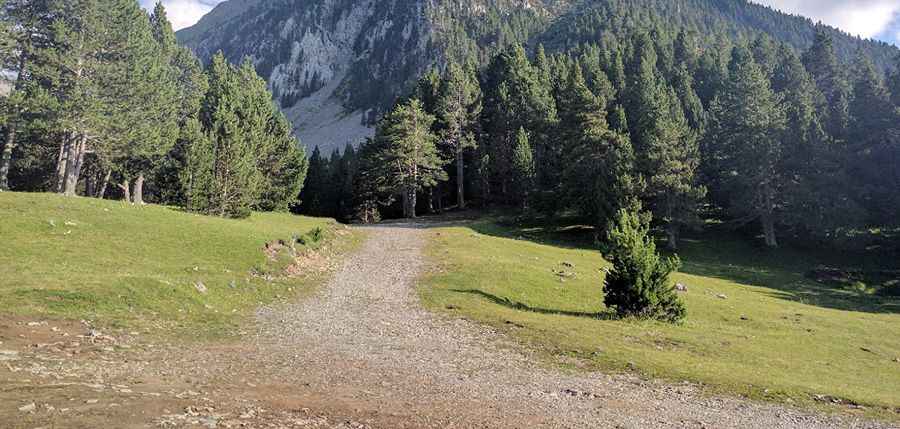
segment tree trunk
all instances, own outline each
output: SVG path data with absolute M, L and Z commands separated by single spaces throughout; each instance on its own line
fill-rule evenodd
M 769 184 L 765 184 L 763 189 L 764 195 L 764 201 L 765 205 L 761 219 L 766 246 L 770 248 L 777 248 L 778 244 L 775 232 L 774 219 L 774 212 L 775 208 L 774 199 L 774 190 Z
M 130 188 L 130 184 L 129 180 L 125 179 L 123 183 L 117 185 L 119 188 L 123 190 L 124 194 L 124 201 L 126 202 L 130 202 L 131 200 Z
M 427 208 L 428 214 L 434 214 L 435 210 L 434 209 L 434 189 L 435 188 L 432 187 L 428 188 L 428 204 Z
M 64 187 L 66 166 L 68 163 L 68 155 L 70 143 L 68 136 L 64 136 L 60 145 L 60 150 L 58 156 L 56 178 L 57 180 L 55 190 L 58 193 L 63 193 Z
M 777 238 L 775 232 L 775 228 L 773 218 L 770 214 L 764 214 L 761 218 L 762 225 L 765 239 L 765 243 L 767 247 L 772 248 L 777 248 L 778 246 Z
M 462 148 L 458 148 L 456 156 L 457 178 L 457 189 L 458 205 L 459 209 L 466 209 L 466 203 L 464 195 L 464 160 Z
M 672 222 L 669 222 L 666 228 L 667 242 L 667 249 L 671 251 L 678 251 L 678 244 L 677 244 L 679 233 L 679 226 Z
M 105 197 L 106 191 L 107 188 L 111 177 L 112 170 L 108 169 L 104 178 L 101 186 L 99 189 L 98 193 L 96 195 L 97 198 L 102 199 Z
M 143 190 L 144 178 L 143 174 L 139 174 L 138 178 L 135 180 L 133 196 L 132 195 L 133 204 L 140 205 L 144 205 L 143 198 Z
M 12 153 L 15 146 L 17 127 L 16 121 L 10 121 L 7 131 L 6 141 L 3 149 L 2 156 L 0 156 L 0 191 L 4 191 L 9 190 L 8 177 L 11 164 Z
M 75 171 L 76 183 L 81 176 L 81 172 L 84 165 L 84 161 L 87 149 L 87 136 L 83 136 L 79 139 L 79 143 L 77 147 L 77 151 Z
M 417 195 L 415 187 L 408 187 L 404 190 L 403 197 L 404 217 L 410 219 L 416 218 L 416 203 Z
M 11 103 L 7 112 L 8 122 L 6 140 L 0 160 L 0 191 L 4 191 L 9 190 L 8 176 L 10 171 L 13 151 L 16 145 L 16 140 L 18 128 L 18 120 L 20 117 L 20 109 L 18 103 Z M 24 76 L 26 69 L 26 54 L 20 53 L 19 58 L 18 67 L 15 71 L 16 77 L 16 81 L 11 92 L 8 97 L 8 101 L 18 99 L 17 93 L 22 90 L 23 80 L 20 76 Z
M 72 141 L 72 137 L 70 137 L 67 146 L 66 161 L 63 184 L 63 194 L 66 196 L 75 196 L 78 177 L 76 172 L 79 167 L 78 164 L 78 149 L 79 143 Z
M 85 181 L 85 196 L 89 196 L 92 197 L 96 194 L 97 182 L 99 182 L 99 178 L 94 173 L 93 177 L 88 177 Z

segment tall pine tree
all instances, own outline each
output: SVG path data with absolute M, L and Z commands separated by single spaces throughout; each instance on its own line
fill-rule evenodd
M 464 156 L 466 149 L 476 148 L 476 129 L 481 109 L 480 100 L 480 89 L 477 81 L 472 74 L 455 63 L 451 63 L 441 84 L 439 96 L 437 102 L 437 110 L 444 129 L 442 140 L 454 155 L 456 166 L 457 196 L 458 207 L 462 209 L 466 208 L 465 189 L 465 169 Z
M 406 103 L 399 105 L 382 120 L 377 127 L 375 139 L 379 141 L 379 151 L 374 154 L 381 169 L 377 173 L 380 177 L 379 181 L 384 183 L 384 188 L 390 189 L 393 194 L 399 194 L 403 202 L 403 213 L 406 218 L 416 218 L 417 193 L 446 179 L 446 173 L 443 169 L 444 161 L 440 158 L 436 145 L 437 137 L 431 132 L 435 118 L 425 112 L 422 102 L 417 99 L 413 99 Z
M 728 208 L 742 220 L 748 221 L 756 219 L 760 221 L 767 246 L 777 248 L 776 223 L 781 205 L 784 180 L 782 138 L 786 125 L 786 119 L 780 96 L 773 91 L 763 69 L 755 62 L 751 53 L 746 47 L 739 47 L 734 50 L 727 81 L 713 102 L 710 111 L 711 120 L 708 138 L 715 142 L 710 147 L 710 155 L 717 169 L 716 173 L 728 190 Z

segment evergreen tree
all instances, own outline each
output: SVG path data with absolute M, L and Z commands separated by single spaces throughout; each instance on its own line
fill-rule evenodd
M 486 71 L 485 82 L 482 86 L 485 90 L 483 124 L 485 151 L 490 161 L 491 183 L 499 184 L 499 193 L 507 203 L 513 203 L 511 196 L 511 169 L 516 137 L 519 128 L 524 128 L 531 133 L 532 143 L 536 153 L 535 161 L 538 175 L 543 184 L 554 180 L 543 178 L 544 172 L 553 172 L 552 162 L 558 158 L 553 151 L 559 149 L 551 144 L 547 135 L 556 119 L 556 109 L 549 88 L 542 81 L 526 57 L 524 49 L 520 46 L 514 46 L 494 58 Z
M 748 48 L 740 47 L 735 49 L 729 69 L 729 78 L 712 104 L 710 113 L 711 119 L 709 138 L 715 142 L 709 155 L 717 169 L 716 174 L 729 191 L 728 207 L 743 220 L 760 219 L 767 247 L 778 247 L 775 225 L 783 197 L 781 193 L 784 182 L 782 136 L 786 126 L 785 113 L 781 104 L 781 97 L 773 92 L 763 70 L 756 64 Z
M 437 110 L 444 129 L 442 140 L 454 155 L 456 164 L 457 200 L 459 208 L 463 209 L 467 206 L 464 193 L 465 187 L 465 174 L 464 154 L 467 149 L 476 147 L 476 128 L 481 109 L 480 100 L 480 91 L 477 81 L 461 67 L 455 63 L 451 63 L 441 84 L 439 97 L 437 103 Z
M 317 145 L 313 150 L 308 162 L 308 172 L 302 192 L 299 197 L 300 201 L 299 213 L 311 216 L 324 216 L 324 209 L 325 188 L 327 185 L 327 181 L 330 176 L 328 169 L 329 164 L 322 156 L 319 148 Z
M 896 183 L 888 179 L 896 169 L 883 164 L 878 158 L 892 153 L 893 140 L 892 135 L 896 130 L 899 117 L 891 100 L 891 96 L 881 76 L 875 69 L 871 59 L 861 54 L 858 58 L 854 67 L 855 80 L 850 108 L 850 125 L 847 146 L 850 167 L 849 176 L 853 179 L 857 196 L 874 217 L 873 221 L 877 224 L 884 224 L 891 221 L 895 215 L 892 195 L 897 195 Z
M 818 28 L 813 45 L 803 56 L 803 62 L 823 96 L 818 103 L 818 109 L 825 125 L 826 132 L 837 140 L 843 140 L 847 138 L 847 133 L 850 122 L 849 112 L 850 88 L 844 75 L 843 68 L 836 55 L 832 37 L 822 28 Z
M 676 257 L 663 259 L 657 254 L 655 244 L 649 232 L 650 214 L 636 211 L 619 210 L 614 220 L 609 227 L 606 239 L 607 250 L 604 256 L 613 264 L 604 281 L 604 302 L 607 307 L 615 310 L 620 317 L 640 317 L 675 323 L 682 321 L 686 316 L 686 308 L 676 293 L 668 277 L 680 267 L 680 260 Z
M 213 59 L 209 72 L 209 90 L 202 106 L 200 117 L 205 134 L 190 145 L 188 165 L 191 171 L 188 196 L 190 209 L 214 215 L 232 217 L 247 217 L 252 209 L 267 210 L 286 210 L 295 200 L 301 189 L 308 167 L 305 154 L 291 133 L 291 126 L 273 103 L 265 83 L 256 73 L 248 60 L 239 68 L 232 66 L 220 52 Z
M 339 210 L 338 220 L 347 221 L 353 218 L 354 206 L 354 180 L 358 173 L 359 163 L 356 150 L 352 144 L 347 144 L 342 155 L 341 162 L 340 174 L 335 176 L 335 180 L 341 185 L 339 190 L 340 198 L 338 206 Z
M 524 128 L 520 128 L 517 134 L 516 140 L 516 144 L 513 157 L 513 173 L 515 180 L 515 186 L 518 194 L 517 199 L 521 200 L 523 209 L 527 209 L 528 205 L 529 197 L 533 192 L 535 176 L 535 169 L 532 148 L 529 142 L 529 137 Z
M 0 68 L 16 77 L 13 82 L 7 82 L 6 77 L 0 77 L 0 81 L 9 86 L 9 91 L 0 104 L 0 124 L 5 129 L 0 156 L 0 192 L 10 189 L 8 178 L 12 163 L 13 152 L 19 143 L 18 135 L 28 107 L 28 100 L 38 101 L 26 95 L 26 85 L 29 80 L 29 59 L 35 47 L 35 40 L 47 33 L 46 21 L 42 22 L 47 11 L 43 6 L 26 0 L 0 0 Z
M 884 134 L 892 125 L 895 118 L 890 94 L 880 74 L 876 71 L 871 59 L 860 53 L 854 65 L 855 82 L 853 86 L 852 99 L 849 107 L 850 115 L 849 138 L 848 144 L 853 148 L 863 148 L 871 144 L 873 140 L 879 140 L 884 138 Z
M 558 136 L 564 143 L 565 160 L 563 173 L 565 202 L 577 210 L 597 228 L 599 238 L 609 221 L 620 208 L 634 206 L 641 183 L 634 177 L 634 153 L 627 135 L 609 129 L 603 103 L 588 90 L 579 67 L 572 69 L 559 99 L 560 122 Z M 622 114 L 621 123 L 627 123 Z
M 800 232 L 822 236 L 842 225 L 854 225 L 859 223 L 861 216 L 859 207 L 853 203 L 843 163 L 844 155 L 831 141 L 823 129 L 816 107 L 817 99 L 820 95 L 811 77 L 804 67 L 798 55 L 789 46 L 780 46 L 777 55 L 777 62 L 772 81 L 772 89 L 782 96 L 788 125 L 782 138 L 785 176 L 784 188 L 785 202 L 782 220 L 799 228 Z
M 891 73 L 889 75 L 887 85 L 892 98 L 892 101 L 895 107 L 900 108 L 900 54 L 897 54 Z
M 440 159 L 435 142 L 437 138 L 431 130 L 435 118 L 425 112 L 421 101 L 414 99 L 407 103 L 399 105 L 382 120 L 377 127 L 375 139 L 379 141 L 380 150 L 375 154 L 381 169 L 379 174 L 387 189 L 402 197 L 404 218 L 416 218 L 417 193 L 423 189 L 434 186 L 440 181 L 446 180 L 446 174 L 443 169 L 443 160 Z
M 190 149 L 189 164 L 192 171 L 192 185 L 188 196 L 190 209 L 212 215 L 227 217 L 246 217 L 250 215 L 252 206 L 260 192 L 263 179 L 256 167 L 252 130 L 244 126 L 246 122 L 242 116 L 242 104 L 243 89 L 236 69 L 219 53 L 214 57 L 209 69 L 209 90 L 201 110 L 201 120 L 206 131 L 204 137 L 193 143 Z
M 106 12 L 106 17 L 113 21 L 106 27 L 113 32 L 107 52 L 124 45 L 115 60 L 102 63 L 101 70 L 104 74 L 104 82 L 100 82 L 106 99 L 103 105 L 114 108 L 106 111 L 108 121 L 105 132 L 105 145 L 101 145 L 95 152 L 115 164 L 125 180 L 134 178 L 132 197 L 134 204 L 142 204 L 145 176 L 160 165 L 164 156 L 173 146 L 178 136 L 177 112 L 171 107 L 176 103 L 178 89 L 173 81 L 168 54 L 174 48 L 173 39 L 154 39 L 155 33 L 171 32 L 171 26 L 165 16 L 165 10 L 158 4 L 152 24 L 150 19 L 137 3 L 131 0 L 110 0 L 113 4 Z
M 689 127 L 674 89 L 668 88 L 662 83 L 657 101 L 645 115 L 644 149 L 647 189 L 655 216 L 664 223 L 667 236 L 669 249 L 676 250 L 678 237 L 683 226 L 699 225 L 698 206 L 706 193 L 705 187 L 699 185 L 697 176 L 700 160 L 697 133 Z

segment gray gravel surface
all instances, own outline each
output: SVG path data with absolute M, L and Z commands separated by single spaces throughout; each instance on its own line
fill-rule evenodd
M 322 405 L 356 411 L 370 427 L 499 428 L 546 427 L 563 428 L 662 428 L 671 427 L 728 428 L 878 428 L 887 426 L 867 421 L 815 415 L 780 406 L 756 403 L 729 397 L 712 397 L 702 394 L 696 386 L 643 380 L 634 376 L 568 372 L 543 364 L 525 349 L 484 326 L 431 313 L 421 307 L 415 289 L 415 281 L 427 265 L 422 253 L 425 242 L 424 224 L 393 224 L 369 228 L 370 237 L 361 250 L 346 259 L 328 284 L 316 296 L 291 305 L 261 309 L 259 316 L 262 328 L 255 347 L 261 353 L 254 359 L 284 384 L 300 386 L 307 397 L 327 398 Z

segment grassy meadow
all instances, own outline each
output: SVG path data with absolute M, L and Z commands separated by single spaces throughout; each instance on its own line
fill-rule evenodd
M 745 239 L 727 234 L 708 234 L 684 240 L 680 254 L 684 267 L 673 278 L 689 288 L 683 296 L 689 314 L 685 323 L 676 326 L 641 320 L 615 320 L 602 304 L 602 281 L 607 263 L 591 244 L 573 238 L 591 235 L 580 230 L 502 226 L 494 221 L 476 221 L 429 230 L 429 255 L 437 267 L 424 278 L 420 292 L 425 304 L 435 310 L 492 325 L 542 352 L 557 363 L 610 371 L 636 371 L 648 377 L 699 382 L 711 391 L 853 413 L 900 421 L 900 301 L 820 284 L 805 278 L 804 274 L 819 264 L 866 264 L 874 261 L 846 261 L 840 256 L 788 250 L 769 251 L 756 247 Z
M 196 215 L 166 207 L 149 205 L 137 207 L 121 202 L 82 198 L 67 198 L 52 194 L 0 193 L 0 307 L 5 315 L 15 317 L 85 319 L 103 325 L 165 333 L 175 332 L 196 338 L 231 334 L 242 318 L 262 304 L 311 289 L 322 271 L 310 266 L 310 272 L 295 276 L 284 276 L 284 269 L 294 261 L 283 251 L 266 255 L 265 244 L 307 234 L 319 227 L 324 233 L 325 239 L 305 246 L 327 246 L 333 251 L 353 245 L 359 238 L 331 220 L 303 217 L 280 213 L 254 213 L 249 219 L 233 220 Z

